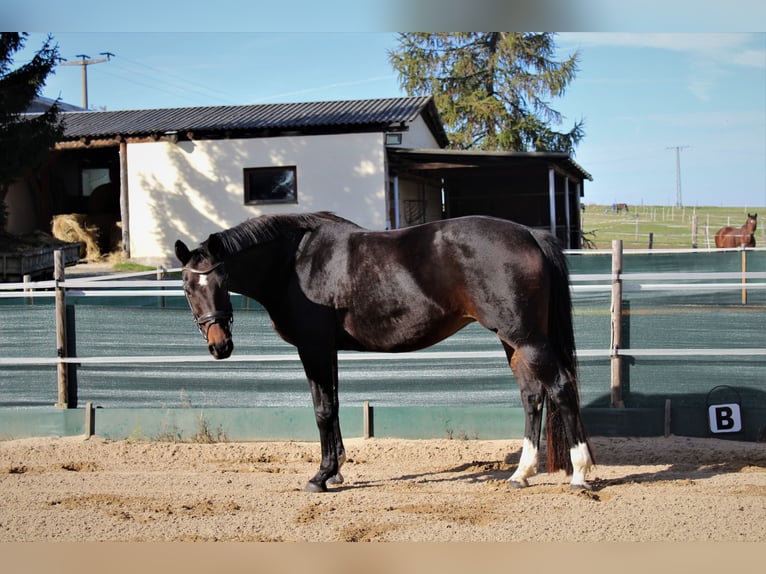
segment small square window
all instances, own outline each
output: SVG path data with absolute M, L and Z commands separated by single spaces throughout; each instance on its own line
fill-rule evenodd
M 244 204 L 285 203 L 297 203 L 297 175 L 295 166 L 288 166 L 284 167 L 244 168 Z

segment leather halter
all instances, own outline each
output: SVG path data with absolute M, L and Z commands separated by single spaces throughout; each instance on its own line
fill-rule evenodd
M 193 320 L 203 338 L 207 343 L 208 339 L 207 331 L 212 324 L 220 320 L 226 320 L 230 331 L 233 324 L 233 313 L 230 302 L 228 309 L 223 311 L 219 310 L 212 311 L 201 315 L 196 315 L 189 299 L 189 295 L 185 292 L 186 298 L 192 312 Z M 224 266 L 223 262 L 219 262 L 205 270 L 199 270 L 189 267 L 182 268 L 192 273 L 198 275 L 207 275 L 215 270 Z M 223 288 L 228 290 L 226 275 L 224 270 L 224 275 Z

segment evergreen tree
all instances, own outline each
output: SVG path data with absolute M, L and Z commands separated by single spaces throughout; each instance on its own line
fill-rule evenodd
M 4 201 L 10 185 L 28 169 L 35 167 L 60 137 L 63 130 L 59 117 L 59 107 L 57 101 L 43 114 L 25 118 L 24 114 L 32 102 L 40 93 L 47 77 L 53 70 L 58 58 L 58 48 L 49 36 L 30 62 L 12 70 L 13 54 L 24 47 L 28 35 L 24 33 L 2 33 L 0 35 L 0 159 L 0 232 L 4 227 L 6 212 Z
M 403 33 L 398 36 L 398 48 L 389 53 L 389 60 L 399 76 L 401 86 L 410 96 L 432 94 L 453 148 L 516 151 L 561 151 L 571 153 L 584 135 L 583 121 L 576 122 L 569 132 L 557 132 L 551 126 L 562 124 L 563 116 L 549 105 L 549 100 L 562 95 L 577 72 L 578 52 L 561 62 L 554 60 L 555 46 L 552 33 L 466 32 L 462 33 Z

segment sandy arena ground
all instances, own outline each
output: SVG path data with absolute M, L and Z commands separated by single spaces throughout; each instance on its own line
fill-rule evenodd
M 766 444 L 679 437 L 642 439 L 630 438 L 593 438 L 598 465 L 591 474 L 593 491 L 571 491 L 563 472 L 534 476 L 528 489 L 515 490 L 506 481 L 518 462 L 522 441 L 347 439 L 349 461 L 343 469 L 347 482 L 322 495 L 302 492 L 306 481 L 318 469 L 319 443 L 269 442 L 203 444 L 109 441 L 98 437 L 13 439 L 0 444 L 0 542 L 27 541 L 489 541 L 493 542 L 712 541 L 766 541 Z

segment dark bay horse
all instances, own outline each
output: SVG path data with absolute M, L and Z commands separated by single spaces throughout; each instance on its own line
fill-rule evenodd
M 727 226 L 718 230 L 715 235 L 715 244 L 717 248 L 756 247 L 755 233 L 757 226 L 757 213 L 751 215 L 748 213 L 746 221 L 744 225 L 738 228 Z
M 232 353 L 230 290 L 257 300 L 267 311 L 279 336 L 296 346 L 309 382 L 321 444 L 322 458 L 319 470 L 306 486 L 306 491 L 326 491 L 326 485 L 343 481 L 340 469 L 346 458 L 339 425 L 337 350 L 408 352 L 436 344 L 474 320 L 498 335 L 519 385 L 526 415 L 525 434 L 519 465 L 509 480 L 516 487 L 528 486 L 528 479 L 537 469 L 543 405 L 547 404 L 548 470 L 567 469 L 573 488 L 590 488 L 585 477 L 594 461 L 580 414 L 570 292 L 565 258 L 553 235 L 504 220 L 479 216 L 445 220 L 392 231 L 369 231 L 330 213 L 258 216 L 230 229 L 215 233 L 193 251 L 180 241 L 175 244 L 176 255 L 182 263 L 184 288 L 197 325 L 208 343 L 210 353 L 217 359 L 225 359 Z

